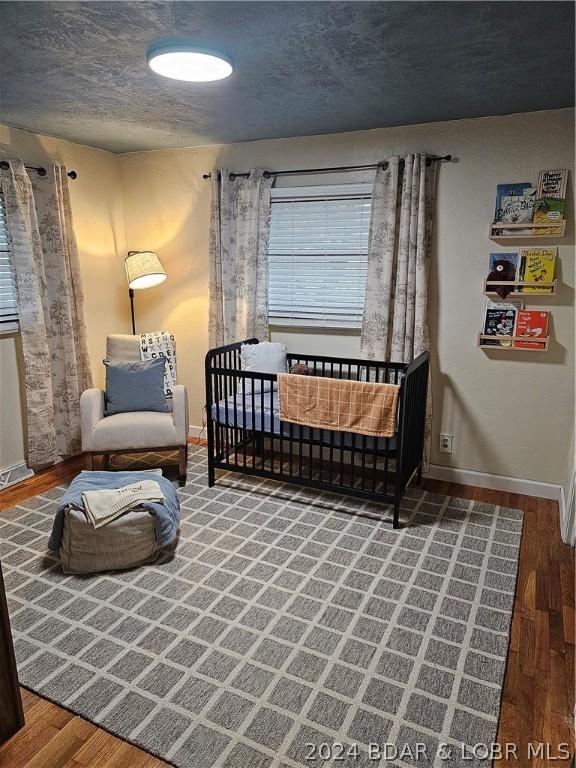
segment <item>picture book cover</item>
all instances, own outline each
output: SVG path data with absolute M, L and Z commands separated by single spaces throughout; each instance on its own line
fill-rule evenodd
M 501 184 L 497 185 L 496 200 L 494 219 L 495 223 L 501 221 L 503 202 L 504 198 L 515 197 L 523 197 L 526 189 L 527 190 L 532 187 L 531 182 L 522 182 L 524 183 Z
M 534 209 L 534 223 L 543 224 L 558 224 L 564 220 L 565 200 L 548 197 L 536 198 Z M 562 234 L 562 227 L 552 227 L 538 230 L 539 235 L 558 235 Z
M 523 286 L 523 292 L 528 293 L 552 293 L 552 287 L 538 287 L 538 283 L 548 283 L 554 281 L 555 266 L 557 254 L 557 247 L 550 248 L 524 248 L 520 250 L 521 268 L 522 281 L 528 283 L 535 283 L 534 287 L 527 285 Z
M 535 190 L 527 190 L 525 195 L 519 196 L 507 196 L 503 198 L 502 203 L 500 222 L 504 223 L 518 224 L 527 223 L 532 223 L 534 215 L 535 199 Z M 526 230 L 519 228 L 515 228 L 512 233 L 519 235 L 532 233 L 530 229 Z
M 519 310 L 517 315 L 516 330 L 515 334 L 517 337 L 526 336 L 535 341 L 521 341 L 516 340 L 514 343 L 514 348 L 541 348 L 545 345 L 545 340 L 548 334 L 549 320 L 550 311 L 536 310 Z M 541 343 L 535 340 L 542 339 Z
M 515 252 L 503 252 L 501 253 L 491 253 L 489 260 L 489 271 L 487 283 L 494 282 L 514 282 L 520 280 L 519 276 L 519 268 L 520 264 L 519 253 Z M 496 293 L 504 300 L 509 293 L 516 290 L 515 286 L 497 285 L 491 285 L 487 284 L 487 291 Z
M 565 199 L 566 193 L 568 174 L 568 169 L 551 169 L 540 171 L 537 186 L 537 198 L 548 198 Z
M 518 308 L 515 304 L 494 302 L 488 300 L 486 304 L 483 332 L 484 335 L 503 336 L 514 336 Z M 506 347 L 512 347 L 513 342 L 505 339 L 482 339 L 482 345 Z

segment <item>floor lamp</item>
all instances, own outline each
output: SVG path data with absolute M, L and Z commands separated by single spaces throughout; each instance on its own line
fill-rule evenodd
M 156 253 L 148 251 L 130 251 L 125 260 L 125 267 L 129 290 L 131 309 L 132 333 L 136 333 L 135 326 L 134 303 L 134 290 L 146 289 L 158 285 L 166 280 L 167 275 Z

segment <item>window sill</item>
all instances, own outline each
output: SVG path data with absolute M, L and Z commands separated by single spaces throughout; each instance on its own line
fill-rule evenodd
M 0 324 L 0 336 L 7 335 L 12 335 L 19 332 L 19 323 L 17 322 L 8 323 Z
M 356 336 L 360 336 L 361 332 L 361 328 L 352 328 L 348 326 L 327 326 L 307 324 L 300 325 L 276 323 L 270 322 L 268 328 L 272 331 L 277 331 L 297 333 L 303 332 L 306 333 L 345 335 Z

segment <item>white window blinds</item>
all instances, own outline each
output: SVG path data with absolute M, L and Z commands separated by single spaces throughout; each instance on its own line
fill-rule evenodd
M 7 231 L 4 198 L 0 190 L 0 332 L 9 328 L 16 323 L 18 319 L 17 298 L 15 278 L 11 255 L 10 243 Z
M 269 247 L 269 321 L 271 325 L 325 327 L 360 328 L 362 320 L 366 280 L 367 256 L 372 184 L 351 184 L 340 186 L 274 189 L 272 195 Z

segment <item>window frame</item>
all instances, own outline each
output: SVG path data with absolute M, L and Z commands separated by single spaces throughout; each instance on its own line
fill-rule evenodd
M 4 223 L 3 227 L 6 241 L 6 248 L 3 248 L 0 240 L 0 256 L 6 257 L 2 260 L 7 263 L 9 267 L 8 274 L 12 278 L 13 290 L 13 294 L 15 301 L 15 310 L 13 314 L 8 316 L 8 319 L 3 319 L 4 315 L 0 314 L 0 335 L 9 334 L 19 331 L 19 314 L 16 278 L 9 232 L 7 226 L 5 200 L 2 188 L 0 183 L 0 224 Z
M 366 182 L 362 183 L 344 183 L 328 185 L 295 186 L 291 187 L 274 187 L 271 191 L 271 206 L 279 202 L 302 201 L 315 201 L 353 199 L 362 199 L 371 200 L 373 187 L 373 183 Z M 279 317 L 271 317 L 269 306 L 268 311 L 268 324 L 271 329 L 291 332 L 308 331 L 320 331 L 324 333 L 334 333 L 354 335 L 359 335 L 361 331 L 361 317 L 357 325 L 347 324 L 328 324 L 324 322 L 304 319 L 300 322 L 284 320 Z

